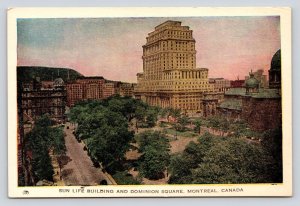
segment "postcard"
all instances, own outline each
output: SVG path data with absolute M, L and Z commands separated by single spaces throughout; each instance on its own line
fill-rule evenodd
M 8 8 L 8 158 L 8 194 L 10 198 L 65 197 L 191 197 L 230 196 L 292 196 L 292 152 L 291 9 L 286 7 L 245 7 L 241 8 L 209 7 L 205 8 L 179 7 L 162 7 L 106 8 Z

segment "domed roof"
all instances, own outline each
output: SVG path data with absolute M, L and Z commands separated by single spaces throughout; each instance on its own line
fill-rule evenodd
M 252 70 L 250 74 L 249 72 L 250 78 L 246 80 L 246 83 L 245 81 L 246 88 L 258 88 L 259 86 L 259 81 L 255 78 L 253 72 L 252 74 Z
M 271 70 L 281 70 L 281 49 L 279 49 L 274 55 L 272 58 L 271 65 Z
M 58 78 L 54 80 L 54 85 L 63 85 L 64 83 L 64 82 L 62 78 Z

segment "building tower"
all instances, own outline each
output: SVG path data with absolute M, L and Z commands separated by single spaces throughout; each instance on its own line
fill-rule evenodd
M 274 55 L 271 62 L 271 67 L 269 71 L 269 88 L 276 89 L 280 89 L 281 87 L 281 50 L 279 49 Z
M 196 59 L 195 40 L 192 35 L 193 30 L 190 30 L 188 26 L 182 26 L 180 21 L 167 21 L 157 26 L 156 26 L 154 31 L 149 33 L 146 39 L 146 43 L 143 47 L 143 73 L 137 73 L 137 79 L 138 83 L 135 89 L 135 96 L 141 99 L 147 103 L 154 106 L 178 108 L 188 112 L 195 112 L 200 111 L 200 102 L 204 92 L 212 91 L 213 87 L 208 82 L 208 68 L 196 68 Z
M 259 86 L 260 82 L 254 77 L 254 74 L 251 69 L 251 72 L 249 74 L 249 78 L 245 81 L 246 95 L 250 95 L 250 94 L 259 92 Z

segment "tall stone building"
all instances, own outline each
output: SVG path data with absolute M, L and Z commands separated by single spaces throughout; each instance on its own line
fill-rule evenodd
M 146 38 L 146 43 L 143 47 L 143 72 L 137 74 L 137 85 L 135 88 L 135 96 L 147 103 L 154 106 L 179 108 L 187 112 L 199 112 L 201 109 L 201 100 L 205 92 L 213 91 L 213 86 L 208 81 L 208 68 L 196 68 L 196 59 L 195 40 L 188 26 L 182 26 L 180 21 L 167 21 L 157 26 L 156 26 L 154 31 L 150 32 Z
M 65 120 L 66 91 L 64 82 L 61 78 L 55 79 L 51 84 L 54 86 L 50 87 L 43 87 L 42 83 L 41 83 L 38 78 L 28 82 L 22 83 L 22 89 L 20 90 L 21 94 L 21 106 L 23 117 L 29 121 L 33 121 L 44 114 L 49 114 L 50 118 L 59 122 L 64 122 Z

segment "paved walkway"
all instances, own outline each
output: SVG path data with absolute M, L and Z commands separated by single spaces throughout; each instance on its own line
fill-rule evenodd
M 69 162 L 63 167 L 62 172 L 62 177 L 65 184 L 69 186 L 72 185 L 77 185 L 75 186 L 84 185 L 82 186 L 98 185 L 102 180 L 106 180 L 108 184 L 112 184 L 107 175 L 102 172 L 100 168 L 95 168 L 86 151 L 83 150 L 83 143 L 78 143 L 72 132 L 74 128 L 70 123 L 66 123 L 64 130 L 65 134 L 65 142 L 67 150 L 66 154 L 69 158 Z M 69 127 L 69 129 L 66 128 Z

